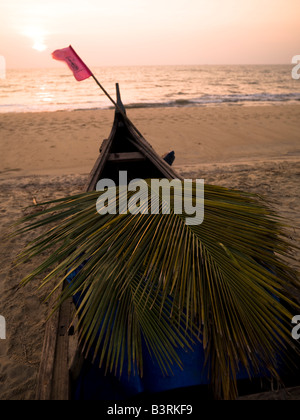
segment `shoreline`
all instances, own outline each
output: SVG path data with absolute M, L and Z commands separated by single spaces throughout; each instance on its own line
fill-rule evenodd
M 191 103 L 181 104 L 180 101 L 168 104 L 169 103 L 139 103 L 135 104 L 135 103 L 124 104 L 127 111 L 134 110 L 168 109 L 203 108 L 238 107 L 246 108 L 259 107 L 266 107 L 273 106 L 271 107 L 290 106 L 300 106 L 300 99 L 296 100 L 260 101 L 233 101 L 198 103 Z M 1 110 L 1 106 L 6 108 L 6 105 L 1 105 L 0 106 L 0 115 L 15 114 L 38 114 L 64 112 L 91 112 L 112 111 L 116 108 L 112 105 L 102 107 L 82 108 L 56 109 L 46 109 L 42 110 L 36 109 L 31 109 L 20 110 L 23 108 L 13 111 L 10 110 L 6 111 Z

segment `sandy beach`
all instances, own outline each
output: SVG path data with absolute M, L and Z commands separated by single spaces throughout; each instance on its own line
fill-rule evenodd
M 169 150 L 176 150 L 176 166 L 221 162 L 250 161 L 293 158 L 300 156 L 299 125 L 300 107 L 292 105 L 278 106 L 241 107 L 237 106 L 205 107 L 132 109 L 128 111 L 128 116 L 160 155 Z M 98 154 L 100 143 L 109 135 L 114 116 L 113 110 L 104 110 L 100 111 L 81 111 L 48 113 L 0 114 L 0 133 L 1 137 L 0 150 L 1 160 L 0 165 L 0 179 L 29 175 L 86 174 L 90 171 Z
M 6 238 L 11 224 L 27 213 L 27 206 L 33 205 L 33 200 L 40 202 L 82 191 L 88 175 L 97 157 L 102 140 L 108 137 L 112 125 L 114 114 L 113 110 L 44 113 L 0 114 L 0 261 L 0 315 L 5 317 L 7 324 L 7 340 L 0 340 L 0 400 L 29 400 L 34 398 L 44 334 L 45 322 L 49 307 L 43 300 L 47 290 L 37 290 L 33 284 L 19 289 L 19 280 L 37 264 L 33 261 L 25 266 L 14 267 L 14 259 L 32 236 L 10 239 Z M 159 154 L 172 150 L 176 152 L 175 167 L 183 177 L 204 178 L 205 182 L 262 194 L 290 226 L 289 233 L 293 243 L 299 245 L 300 233 L 300 105 L 276 105 L 243 107 L 236 105 L 219 107 L 135 109 L 128 111 L 128 116 Z M 300 269 L 300 251 L 293 262 L 295 268 Z

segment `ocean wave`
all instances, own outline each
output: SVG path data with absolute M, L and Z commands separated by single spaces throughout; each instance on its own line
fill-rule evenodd
M 263 93 L 264 94 L 241 95 L 243 94 L 221 95 L 208 95 L 202 96 L 198 98 L 186 99 L 175 99 L 171 101 L 161 102 L 130 103 L 125 106 L 129 109 L 133 108 L 174 107 L 200 106 L 231 103 L 231 104 L 238 103 L 264 103 L 289 102 L 300 101 L 300 93 L 288 94 L 273 94 Z
M 98 68 L 101 75 L 101 83 L 115 99 L 115 81 L 119 81 L 124 105 L 129 108 L 190 107 L 202 106 L 241 105 L 250 106 L 254 104 L 285 103 L 300 101 L 300 85 L 291 79 L 291 65 L 281 66 L 187 66 L 121 67 Z M 1 83 L 0 106 L 0 113 L 13 112 L 48 112 L 64 110 L 69 111 L 75 110 L 104 109 L 113 108 L 108 99 L 90 82 L 83 82 L 79 84 L 74 80 L 68 69 L 63 70 L 51 69 L 7 71 L 7 78 Z
M 183 95 L 175 95 L 174 99 L 166 100 L 148 101 L 144 101 L 128 103 L 124 102 L 124 106 L 128 109 L 159 108 L 211 106 L 218 105 L 232 105 L 236 104 L 243 105 L 248 105 L 278 103 L 285 103 L 300 102 L 300 93 L 292 93 L 272 94 L 268 93 L 254 94 L 246 94 L 235 93 L 224 95 L 204 95 L 192 98 L 184 98 Z M 0 113 L 22 112 L 37 112 L 72 111 L 82 111 L 108 109 L 115 108 L 107 102 L 100 103 L 96 101 L 87 100 L 80 103 L 76 102 L 60 100 L 42 104 L 36 103 L 29 104 L 15 103 L 6 103 L 0 104 Z

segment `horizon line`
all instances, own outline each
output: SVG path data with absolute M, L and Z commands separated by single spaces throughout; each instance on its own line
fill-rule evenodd
M 288 63 L 283 63 L 231 63 L 223 64 L 225 63 L 213 64 L 209 63 L 203 64 L 114 64 L 90 65 L 90 67 L 100 68 L 109 67 L 168 67 L 177 67 L 208 66 L 267 66 L 293 66 L 293 63 Z M 28 70 L 37 69 L 35 70 L 41 69 L 48 70 L 59 69 L 59 66 L 34 66 L 16 67 L 12 66 L 12 67 L 7 66 L 5 70 Z

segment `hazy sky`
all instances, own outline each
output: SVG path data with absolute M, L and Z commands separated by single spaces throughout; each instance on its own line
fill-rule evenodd
M 0 0 L 0 55 L 5 56 L 8 68 L 51 67 L 62 65 L 51 59 L 51 52 L 56 49 L 63 48 L 71 44 L 89 66 L 114 65 L 200 64 L 272 64 L 291 63 L 292 56 L 300 54 L 300 0 L 294 0 L 79 0 Z

